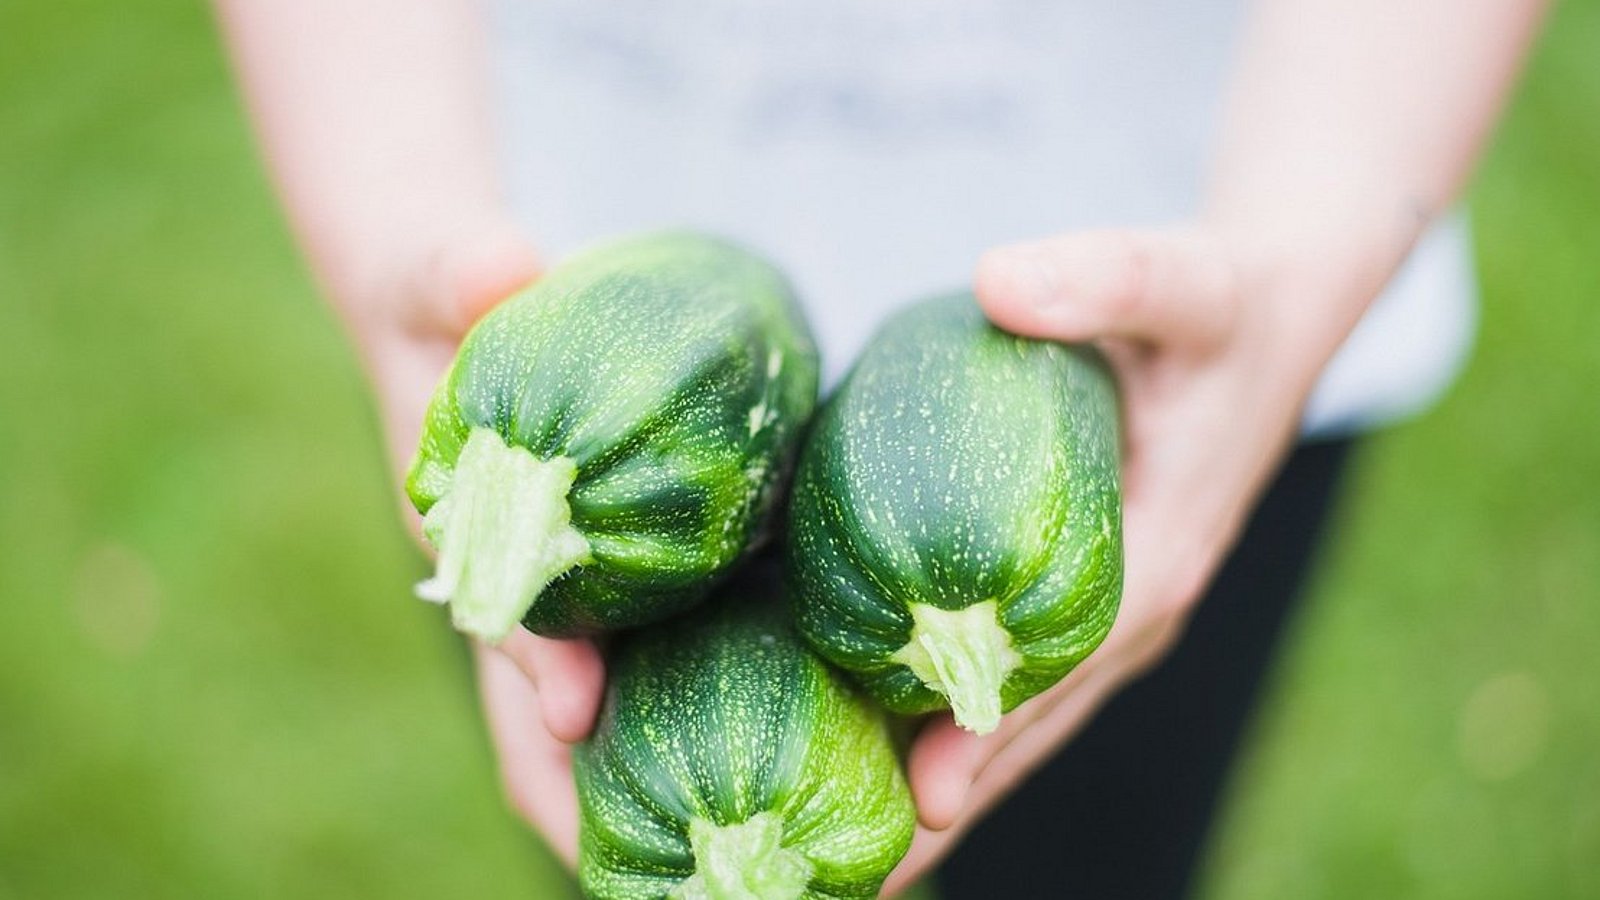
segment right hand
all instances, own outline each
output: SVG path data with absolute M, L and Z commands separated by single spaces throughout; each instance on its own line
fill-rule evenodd
M 530 243 L 515 225 L 491 221 L 451 232 L 456 236 L 397 270 L 366 296 L 341 298 L 340 308 L 359 347 L 376 394 L 391 458 L 402 475 L 416 448 L 427 404 L 469 327 L 485 312 L 539 275 L 539 263 Z M 542 834 L 550 847 L 570 866 L 576 865 L 578 817 L 569 746 L 586 738 L 594 725 L 604 684 L 603 662 L 592 641 L 544 639 L 519 628 L 496 647 L 474 644 L 482 703 L 497 753 L 503 783 L 514 808 Z M 403 515 L 413 535 L 420 537 L 420 518 L 402 498 Z

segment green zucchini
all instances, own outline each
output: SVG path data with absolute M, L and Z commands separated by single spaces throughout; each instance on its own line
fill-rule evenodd
M 776 900 L 872 897 L 909 847 L 915 824 L 914 808 L 881 712 L 860 695 L 849 681 L 812 654 L 794 631 L 787 611 L 774 595 L 781 590 L 781 575 L 773 567 L 735 579 L 707 608 L 663 625 L 626 633 L 611 650 L 608 692 L 595 733 L 573 756 L 580 807 L 580 879 L 585 895 L 598 898 L 707 898 L 711 900 Z
M 989 325 L 970 294 L 927 301 L 897 315 L 880 330 L 817 420 L 802 452 L 790 514 L 788 550 L 799 627 L 818 653 L 853 673 L 889 709 L 910 715 L 950 707 L 960 725 L 980 734 L 993 730 L 1002 713 L 1053 685 L 1092 651 L 1109 631 L 1120 599 L 1122 576 L 1117 400 L 1104 360 L 1090 349 L 1019 338 Z
M 424 534 L 439 552 L 436 576 L 418 586 L 419 596 L 450 605 L 457 629 L 496 642 L 520 622 L 537 634 L 570 636 L 649 622 L 689 606 L 759 538 L 799 436 L 816 403 L 818 357 L 787 281 L 773 267 L 736 246 L 685 232 L 628 238 L 580 253 L 489 313 L 467 336 L 428 411 L 406 490 L 424 519 Z

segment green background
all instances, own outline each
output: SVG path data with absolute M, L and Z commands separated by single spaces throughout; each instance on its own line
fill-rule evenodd
M 561 896 L 563 881 L 502 802 L 460 648 L 436 612 L 410 598 L 423 564 L 400 530 L 372 412 L 352 357 L 297 261 L 261 175 L 204 8 L 192 2 L 0 2 L 0 898 Z M 1206 872 L 1207 897 L 1600 897 L 1600 151 L 1600 3 L 1572 1 L 1560 7 L 1473 192 L 1485 300 L 1480 349 L 1460 385 L 1433 415 L 1375 438 L 1363 458 L 1334 543 L 1256 729 Z

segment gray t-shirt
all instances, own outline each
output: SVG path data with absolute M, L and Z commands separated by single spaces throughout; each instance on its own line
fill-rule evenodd
M 826 379 L 837 381 L 880 321 L 905 302 L 967 286 L 978 255 L 988 247 L 1084 227 L 1163 225 L 1196 212 L 1241 11 L 1238 0 L 1129 0 L 1113 3 L 984 0 L 497 0 L 493 32 L 499 103 L 516 206 L 545 252 L 558 256 L 586 242 L 643 228 L 688 226 L 728 235 L 774 258 L 796 281 L 822 348 Z M 1471 341 L 1474 295 L 1465 225 L 1452 217 L 1430 232 L 1324 374 L 1307 412 L 1307 432 L 1338 433 L 1397 418 L 1426 406 L 1451 381 Z

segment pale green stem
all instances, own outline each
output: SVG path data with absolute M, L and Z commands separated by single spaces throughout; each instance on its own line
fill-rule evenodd
M 1002 713 L 1001 689 L 1007 676 L 1023 662 L 1013 647 L 1010 635 L 999 623 L 997 601 L 989 600 L 958 610 L 947 610 L 925 604 L 910 604 L 909 609 L 914 622 L 909 642 L 891 657 L 908 668 L 928 687 L 947 698 L 957 724 L 977 734 L 988 734 L 996 728 Z
M 473 428 L 456 462 L 447 490 L 423 519 L 424 534 L 439 552 L 435 576 L 417 585 L 418 597 L 450 606 L 455 628 L 493 643 L 502 639 L 516 626 L 543 588 L 564 572 L 589 560 L 589 543 L 571 525 L 567 495 L 576 476 L 576 465 L 564 456 L 542 461 L 524 448 L 507 444 L 494 429 Z
M 742 823 L 720 826 L 699 818 L 690 822 L 689 837 L 695 861 L 695 873 L 671 891 L 672 900 L 796 900 L 804 895 L 812 875 L 812 864 L 799 852 L 782 846 L 783 821 L 773 812 L 761 812 Z

